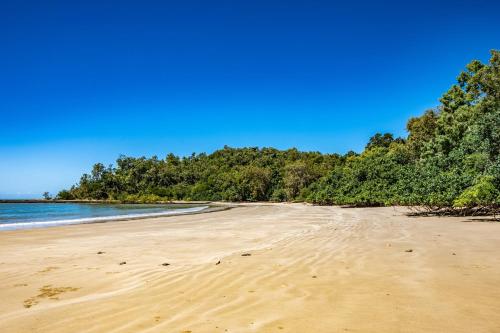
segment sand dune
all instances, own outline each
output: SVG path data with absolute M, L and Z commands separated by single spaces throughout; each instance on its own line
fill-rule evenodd
M 0 232 L 0 332 L 89 332 L 362 332 L 500 332 L 500 223 L 466 223 L 467 218 L 411 218 L 404 216 L 404 210 L 391 208 L 345 209 L 335 207 L 317 207 L 298 204 L 241 205 L 231 210 L 205 214 L 6 232 Z

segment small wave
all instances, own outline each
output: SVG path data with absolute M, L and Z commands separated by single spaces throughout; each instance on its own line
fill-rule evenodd
M 49 227 L 55 226 L 77 224 L 96 223 L 101 222 L 123 220 L 152 217 L 157 217 L 173 215 L 179 215 L 192 213 L 201 211 L 210 207 L 208 206 L 202 206 L 198 207 L 167 210 L 162 212 L 135 214 L 127 214 L 110 216 L 106 216 L 87 218 L 72 219 L 47 221 L 27 222 L 0 224 L 0 230 L 10 230 L 25 229 Z

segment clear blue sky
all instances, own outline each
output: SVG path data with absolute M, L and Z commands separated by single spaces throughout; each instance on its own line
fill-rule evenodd
M 45 190 L 55 192 L 72 184 L 96 162 L 112 163 L 119 154 L 164 156 L 169 152 L 184 155 L 194 152 L 210 152 L 223 146 L 269 146 L 329 152 L 361 151 L 370 136 L 378 131 L 405 135 L 405 123 L 408 118 L 436 105 L 440 96 L 452 83 L 463 66 L 472 59 L 488 60 L 490 49 L 500 47 L 500 1 L 212 1 L 144 1 L 1 1 L 0 8 L 0 196 L 38 196 Z

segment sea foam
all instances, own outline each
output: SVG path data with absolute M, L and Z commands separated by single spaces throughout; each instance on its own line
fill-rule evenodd
M 28 222 L 23 222 L 0 224 L 0 230 L 11 230 L 26 229 L 50 227 L 65 225 L 81 224 L 106 222 L 111 221 L 115 221 L 154 217 L 158 217 L 174 215 L 181 215 L 199 212 L 208 208 L 210 206 L 198 206 L 200 207 L 184 208 L 175 209 L 152 213 L 130 214 L 84 218 L 59 220 Z

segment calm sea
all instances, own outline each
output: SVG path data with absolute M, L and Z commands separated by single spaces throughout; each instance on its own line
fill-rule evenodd
M 55 226 L 60 225 L 99 222 L 129 218 L 149 217 L 178 214 L 182 214 L 200 211 L 209 207 L 207 206 L 168 205 L 126 204 L 97 204 L 63 203 L 0 203 L 0 231 L 5 230 L 22 229 Z

